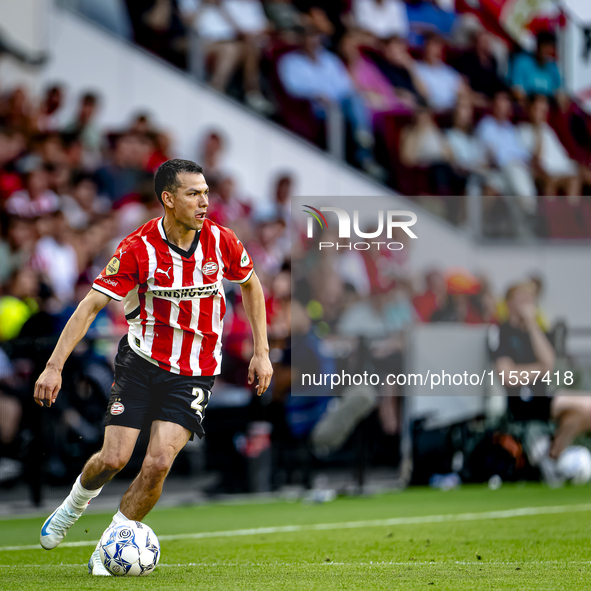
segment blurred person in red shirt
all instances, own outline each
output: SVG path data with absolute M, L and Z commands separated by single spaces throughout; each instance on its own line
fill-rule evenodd
M 18 157 L 24 152 L 26 145 L 25 135 L 20 131 L 11 130 L 4 128 L 0 128 L 0 203 L 15 191 L 23 188 L 21 177 L 15 167 Z
M 424 322 L 430 322 L 432 317 L 435 312 L 442 309 L 446 303 L 447 289 L 446 283 L 442 273 L 436 269 L 427 273 L 425 277 L 426 290 L 421 294 L 414 297 L 412 301 L 419 318 Z
M 213 187 L 208 214 L 211 220 L 221 225 L 234 228 L 234 223 L 249 216 L 252 208 L 237 196 L 236 181 L 230 176 L 225 176 L 218 184 Z

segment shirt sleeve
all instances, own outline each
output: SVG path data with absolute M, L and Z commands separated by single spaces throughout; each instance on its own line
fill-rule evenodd
M 125 296 L 139 284 L 139 274 L 137 261 L 133 251 L 126 242 L 122 242 L 117 249 L 114 255 L 94 281 L 92 288 L 108 296 L 117 301 L 121 301 Z
M 227 243 L 226 256 L 227 257 L 224 277 L 232 282 L 242 284 L 249 280 L 254 272 L 252 260 L 250 256 L 243 245 L 232 231 Z

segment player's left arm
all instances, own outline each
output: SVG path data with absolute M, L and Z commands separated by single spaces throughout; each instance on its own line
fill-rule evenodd
M 257 275 L 253 272 L 248 280 L 240 285 L 243 304 L 252 329 L 254 345 L 254 353 L 249 366 L 248 377 L 248 384 L 254 384 L 255 376 L 258 376 L 257 395 L 261 395 L 267 390 L 274 372 L 269 357 L 269 348 L 267 335 L 265 301 L 263 290 Z

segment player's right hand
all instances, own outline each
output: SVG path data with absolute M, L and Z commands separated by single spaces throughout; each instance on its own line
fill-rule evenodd
M 62 382 L 61 372 L 54 368 L 49 368 L 47 366 L 36 382 L 34 392 L 34 401 L 40 406 L 50 406 L 56 401 Z

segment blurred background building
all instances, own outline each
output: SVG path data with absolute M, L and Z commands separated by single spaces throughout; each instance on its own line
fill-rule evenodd
M 473 450 L 507 463 L 503 478 L 538 478 L 538 473 L 491 433 L 510 431 L 501 388 L 480 392 L 482 398 L 447 396 L 400 401 L 412 391 L 356 392 L 355 409 L 329 397 L 291 396 L 292 343 L 314 349 L 313 336 L 339 335 L 342 347 L 316 353 L 325 372 L 349 363 L 382 363 L 393 372 L 424 366 L 435 356 L 445 365 L 458 358 L 467 371 L 486 363 L 487 326 L 507 320 L 502 297 L 509 284 L 530 279 L 536 285 L 542 327 L 550 333 L 560 319 L 569 330 L 560 355 L 580 371 L 579 388 L 588 388 L 587 368 L 591 363 L 591 315 L 588 304 L 591 227 L 591 48 L 585 3 L 422 0 L 347 0 L 325 3 L 308 0 L 25 0 L 0 8 L 0 479 L 4 498 L 19 495 L 26 484 L 35 503 L 72 479 L 102 440 L 102 419 L 112 380 L 112 361 L 118 339 L 127 331 L 122 309 L 113 303 L 101 313 L 67 365 L 58 405 L 42 411 L 32 403 L 32 388 L 66 321 L 123 236 L 162 212 L 150 182 L 159 164 L 171 157 L 191 158 L 202 164 L 211 190 L 210 219 L 233 228 L 250 251 L 265 290 L 275 378 L 267 396 L 257 400 L 245 383 L 251 338 L 238 291 L 229 286 L 223 371 L 207 413 L 205 443 L 190 445 L 175 466 L 176 475 L 195 478 L 211 493 L 260 492 L 312 485 L 317 474 L 343 472 L 345 482 L 427 482 L 434 473 L 454 473 L 465 480 L 488 479 L 492 472 L 474 470 Z M 420 239 L 397 254 L 313 259 L 293 222 L 291 199 L 296 194 L 315 206 L 353 195 L 375 197 L 383 208 L 410 209 L 418 213 Z M 333 438 L 324 419 L 336 412 L 341 438 Z M 456 344 L 448 356 L 440 353 L 451 338 Z M 387 333 L 374 332 L 368 317 Z

